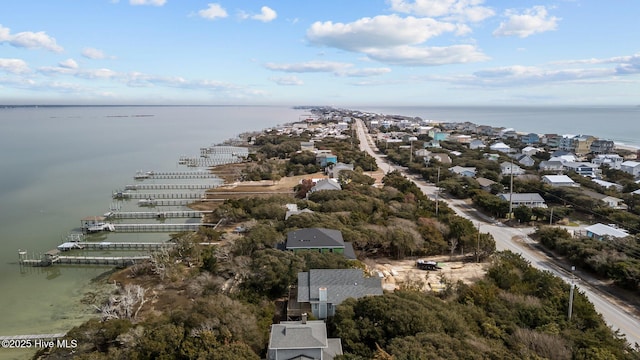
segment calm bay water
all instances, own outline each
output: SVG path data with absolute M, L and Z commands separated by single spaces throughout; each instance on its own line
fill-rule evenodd
M 91 280 L 108 270 L 108 267 L 70 266 L 54 266 L 47 268 L 21 268 L 18 264 L 18 249 L 25 249 L 34 255 L 55 248 L 73 228 L 78 228 L 83 217 L 103 214 L 110 209 L 112 192 L 134 182 L 133 176 L 137 170 L 149 171 L 196 170 L 176 163 L 181 155 L 199 157 L 199 148 L 223 141 L 245 131 L 261 130 L 279 124 L 297 121 L 301 111 L 283 107 L 41 107 L 37 108 L 0 108 L 0 275 L 0 335 L 64 332 L 94 315 L 91 307 L 79 301 L 94 289 Z M 163 241 L 168 239 L 168 234 L 110 234 L 107 241 Z M 23 357 L 25 352 L 0 350 L 0 358 Z
M 366 107 L 357 109 L 364 111 L 420 117 L 425 120 L 431 120 L 445 122 L 464 122 L 468 121 L 480 125 L 488 125 L 498 127 L 514 128 L 516 131 L 542 134 L 547 133 L 592 135 L 602 139 L 610 140 L 628 145 L 640 146 L 640 107 L 627 106 L 593 107 L 493 107 L 486 106 L 459 107 L 439 106 L 441 107 Z

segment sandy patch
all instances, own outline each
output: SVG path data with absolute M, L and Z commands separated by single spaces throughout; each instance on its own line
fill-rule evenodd
M 465 262 L 455 258 L 451 260 L 448 256 L 440 256 L 438 257 L 429 257 L 421 259 L 437 262 L 441 270 L 427 271 L 416 268 L 416 258 L 402 260 L 378 259 L 370 259 L 365 261 L 372 276 L 377 276 L 381 278 L 384 290 L 394 290 L 403 287 L 407 287 L 418 288 L 424 291 L 440 291 L 444 286 L 444 282 L 454 283 L 461 281 L 467 284 L 471 284 L 485 276 L 487 263 L 477 263 Z

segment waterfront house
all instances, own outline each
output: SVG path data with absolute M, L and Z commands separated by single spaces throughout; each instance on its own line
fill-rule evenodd
M 591 153 L 591 146 L 597 139 L 596 137 L 588 135 L 581 135 L 574 138 L 574 152 L 578 155 L 585 155 Z
M 525 206 L 531 208 L 546 208 L 547 206 L 544 199 L 537 193 L 502 193 L 497 195 L 501 199 L 509 202 L 510 201 L 513 207 Z
M 536 144 L 540 142 L 540 138 L 538 134 L 533 133 L 529 133 L 520 137 L 520 141 L 525 144 Z
M 612 169 L 620 170 L 622 164 L 624 160 L 620 155 L 616 154 L 607 153 L 605 154 L 599 154 L 594 157 L 591 162 L 595 165 L 600 166 L 604 165 Z
M 614 151 L 615 145 L 613 141 L 609 140 L 601 140 L 599 139 L 594 141 L 593 142 L 590 147 L 591 152 L 595 154 L 608 154 Z
M 640 176 L 640 162 L 634 161 L 624 161 L 621 165 L 620 170 L 621 170 L 636 177 Z
M 542 182 L 547 184 L 553 187 L 578 187 L 579 185 L 572 180 L 569 176 L 565 175 L 546 175 L 542 177 Z
M 298 273 L 297 297 L 296 301 L 302 305 L 295 307 L 304 308 L 304 303 L 309 303 L 312 312 L 315 318 L 320 319 L 325 319 L 328 317 L 334 316 L 336 307 L 348 298 L 353 298 L 357 299 L 367 296 L 383 295 L 382 283 L 382 279 L 378 277 L 365 277 L 362 269 L 311 269 L 307 272 L 302 272 Z
M 598 223 L 585 228 L 587 237 L 594 238 L 600 240 L 606 240 L 610 238 L 624 238 L 630 235 L 627 231 L 613 226 Z
M 344 241 L 342 233 L 338 230 L 323 228 L 306 228 L 287 232 L 287 239 L 285 245 L 285 249 L 296 253 L 302 251 L 313 251 L 323 253 L 339 253 L 350 259 L 355 259 L 356 257 L 351 243 Z
M 305 360 L 318 359 L 327 360 L 331 360 L 335 357 L 343 354 L 342 346 L 340 338 L 327 338 L 326 322 L 320 320 L 308 321 L 305 315 L 301 321 L 285 321 L 271 325 L 271 329 L 267 354 L 267 360 L 290 360 L 294 359 Z

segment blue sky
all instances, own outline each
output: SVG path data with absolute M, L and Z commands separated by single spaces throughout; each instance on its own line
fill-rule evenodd
M 211 2 L 191 0 L 23 0 L 2 2 L 0 14 L 0 104 L 251 104 L 351 106 L 376 105 L 640 105 L 640 48 L 637 36 L 640 32 L 640 1 L 634 0 L 517 0 L 331 0 L 313 1 L 291 0 L 232 0 Z

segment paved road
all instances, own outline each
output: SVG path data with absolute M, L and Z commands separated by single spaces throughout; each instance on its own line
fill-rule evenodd
M 508 250 L 520 254 L 536 268 L 548 271 L 569 283 L 574 279 L 577 288 L 585 294 L 610 327 L 624 335 L 630 344 L 640 344 L 640 318 L 631 310 L 619 305 L 616 299 L 592 286 L 594 280 L 583 274 L 576 276 L 570 270 L 561 266 L 545 254 L 532 248 L 533 241 L 528 237 L 528 233 L 534 232 L 534 228 L 514 228 L 505 226 L 478 212 L 461 200 L 440 197 L 439 199 L 447 202 L 448 206 L 460 216 L 471 220 L 479 227 L 481 232 L 489 232 L 495 238 L 497 251 Z M 387 159 L 374 151 L 375 145 L 361 120 L 356 119 L 357 133 L 360 143 L 360 149 L 370 154 L 375 158 L 379 168 L 386 173 L 395 170 L 399 171 L 412 181 L 428 196 L 432 199 L 436 199 L 436 186 L 425 182 L 408 173 L 402 167 L 390 164 Z

